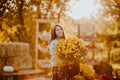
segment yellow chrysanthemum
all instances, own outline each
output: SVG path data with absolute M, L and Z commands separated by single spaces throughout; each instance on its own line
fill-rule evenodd
M 78 65 L 80 65 L 80 69 L 82 73 L 82 75 L 88 79 L 89 80 L 93 80 L 94 78 L 95 73 L 93 69 L 89 66 L 85 64 L 81 63 Z
M 80 57 L 81 57 L 84 52 L 85 54 L 86 48 L 83 43 L 83 40 L 80 39 L 75 37 L 76 38 L 70 38 L 63 40 L 65 39 L 60 40 L 59 42 L 55 47 L 55 51 L 57 58 L 57 59 L 68 60 L 73 60 L 80 59 Z

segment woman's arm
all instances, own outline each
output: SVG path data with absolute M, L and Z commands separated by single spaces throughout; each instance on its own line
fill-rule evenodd
M 55 55 L 54 51 L 55 43 L 52 41 L 50 44 L 49 48 L 51 57 L 54 57 Z

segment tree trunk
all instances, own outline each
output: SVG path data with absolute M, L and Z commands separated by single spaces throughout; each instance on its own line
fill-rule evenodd
M 7 8 L 3 5 L 7 3 L 7 0 L 1 0 L 0 3 L 0 9 L 1 7 L 0 12 L 0 31 L 4 30 L 2 28 L 2 17 L 6 9 Z
M 20 4 L 19 2 L 18 5 L 18 12 L 21 25 L 24 26 L 24 22 L 23 15 L 22 11 L 23 11 L 24 0 L 21 0 Z
M 2 31 L 2 19 L 0 15 L 0 31 Z M 1 13 L 1 12 L 0 11 L 0 13 Z

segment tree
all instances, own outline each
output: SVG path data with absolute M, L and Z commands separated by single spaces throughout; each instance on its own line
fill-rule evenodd
M 61 14 L 65 13 L 63 12 L 66 11 L 66 7 L 67 3 L 69 0 L 31 0 L 31 4 L 35 7 L 33 8 L 36 8 L 37 14 L 38 16 L 37 17 L 41 19 L 58 19 L 58 23 L 59 22 Z
M 103 6 L 103 13 L 102 14 L 107 17 L 109 17 L 107 18 L 111 17 L 116 20 L 119 21 L 120 21 L 120 15 L 119 17 L 120 13 L 120 2 L 119 4 L 118 0 L 100 0 L 100 1 Z
M 8 2 L 8 4 L 6 3 L 10 0 L 1 0 L 0 3 L 0 9 L 1 7 L 0 12 L 0 32 L 2 29 L 2 17 L 5 12 L 5 10 L 9 7 L 6 7 L 10 4 Z
M 24 18 L 23 14 L 23 10 L 25 12 L 28 7 L 29 9 L 28 2 L 25 2 L 25 0 L 2 0 L 0 1 L 1 9 L 1 13 L 0 17 L 1 23 L 0 22 L 1 26 L 1 31 L 4 32 L 4 36 L 8 37 L 10 39 L 6 40 L 2 40 L 2 42 L 7 41 L 22 41 L 23 38 L 20 38 L 20 36 L 23 37 L 25 37 L 20 35 L 24 35 L 25 29 L 26 29 L 24 25 L 24 21 L 23 17 Z M 16 28 L 20 33 L 17 33 L 13 32 L 14 34 L 13 36 L 10 31 L 7 30 L 12 30 L 12 28 Z M 5 27 L 6 25 L 6 29 Z M 20 32 L 21 31 L 23 32 Z
M 58 22 L 60 22 L 60 18 L 63 13 L 64 15 L 64 11 L 66 11 L 66 7 L 67 3 L 69 0 L 29 0 L 31 1 L 23 0 L 1 0 L 0 3 L 0 8 L 1 6 L 0 13 L 0 29 L 2 32 L 4 37 L 5 36 L 7 37 L 1 40 L 0 41 L 4 42 L 5 41 L 20 41 L 25 42 L 27 41 L 22 38 L 26 36 L 25 32 L 26 34 L 27 27 L 25 25 L 25 20 L 29 18 L 27 17 L 28 18 L 24 17 L 28 15 L 30 16 L 29 17 L 33 17 L 34 15 L 34 18 L 45 19 L 58 19 Z M 13 35 L 8 31 L 8 29 L 12 30 L 12 28 L 17 29 L 13 32 L 11 32 L 15 35 Z M 31 15 L 29 15 L 28 11 L 29 12 L 33 14 Z M 35 13 L 34 10 L 36 9 L 37 9 Z M 8 28 L 7 30 L 5 27 L 5 26 Z M 27 15 L 26 14 L 27 12 Z
M 30 45 L 30 53 L 32 56 L 34 60 L 35 56 L 35 48 L 36 26 L 36 19 L 40 18 L 41 19 L 58 19 L 58 13 L 59 15 L 59 21 L 62 14 L 64 14 L 65 8 L 65 6 L 68 0 L 0 0 L 0 42 L 22 42 L 29 43 Z M 64 2 L 64 5 L 60 5 L 63 4 Z
M 97 34 L 102 41 L 105 45 L 107 49 L 108 53 L 108 60 L 110 60 L 110 51 L 114 48 L 116 48 L 115 43 L 116 39 L 118 41 L 120 41 L 120 37 L 119 39 L 120 35 L 120 24 L 119 26 L 120 22 L 119 19 L 120 21 L 120 15 L 119 17 L 120 13 L 120 6 L 118 2 L 116 1 L 118 0 L 100 0 L 101 3 L 103 7 L 101 15 L 99 15 L 103 18 L 100 18 L 100 20 L 98 24 L 99 24 L 99 28 L 100 27 L 102 32 L 100 33 L 97 32 Z M 105 30 L 107 31 L 104 31 Z

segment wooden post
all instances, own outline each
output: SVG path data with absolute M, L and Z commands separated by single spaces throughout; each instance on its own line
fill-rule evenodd
M 36 48 L 35 52 L 36 50 L 35 55 L 35 65 L 34 63 L 35 67 L 36 68 L 37 68 L 37 64 L 36 66 L 38 59 L 38 50 L 40 49 L 38 45 L 40 44 L 38 43 L 39 37 L 39 28 L 43 26 L 39 26 L 39 23 L 55 23 L 53 24 L 57 23 L 57 20 L 45 19 L 37 19 L 36 22 L 36 43 L 35 48 Z
M 78 24 L 78 38 L 80 38 L 80 24 Z
M 94 60 L 95 54 L 94 50 L 93 49 L 92 56 L 93 61 Z M 95 33 L 94 30 L 95 32 L 95 27 L 93 27 L 93 35 L 95 38 Z M 95 47 L 95 41 L 92 41 L 92 46 Z
M 92 58 L 94 61 L 95 54 L 94 50 L 92 53 Z M 93 41 L 92 44 L 93 47 L 95 47 L 95 41 Z

